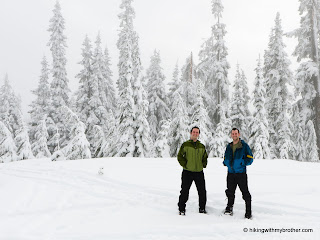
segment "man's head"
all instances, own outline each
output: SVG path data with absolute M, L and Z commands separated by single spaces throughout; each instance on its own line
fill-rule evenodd
M 231 137 L 233 140 L 233 142 L 238 142 L 240 137 L 240 133 L 239 129 L 235 128 L 234 127 L 231 131 Z
M 196 141 L 197 141 L 200 133 L 200 131 L 199 127 L 195 126 L 191 129 L 190 134 L 190 136 L 191 140 Z

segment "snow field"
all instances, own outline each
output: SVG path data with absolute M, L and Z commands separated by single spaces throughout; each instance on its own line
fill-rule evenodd
M 182 169 L 175 158 L 102 158 L 83 160 L 52 162 L 48 159 L 29 160 L 0 164 L 0 236 L 0 240 L 72 240 L 141 239 L 145 240 L 208 239 L 320 239 L 320 190 L 318 186 L 320 165 L 316 163 L 300 162 L 285 160 L 255 160 L 252 166 L 247 167 L 249 187 L 253 200 L 252 205 L 254 218 L 250 220 L 244 219 L 245 206 L 239 189 L 237 189 L 233 216 L 220 215 L 227 204 L 225 194 L 227 169 L 222 164 L 222 159 L 210 157 L 205 173 L 208 198 L 206 215 L 198 213 L 198 198 L 195 184 L 191 187 L 186 216 L 178 216 L 177 203 L 180 189 Z M 313 229 L 311 233 L 249 232 L 259 228 L 260 229 L 279 228 L 301 228 Z M 102 166 L 104 174 L 100 175 L 97 173 Z M 244 232 L 245 227 L 248 232 Z

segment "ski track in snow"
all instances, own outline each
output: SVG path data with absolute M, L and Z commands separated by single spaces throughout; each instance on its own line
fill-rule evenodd
M 320 210 L 319 206 L 320 192 L 318 185 L 320 178 L 320 164 L 295 162 L 288 160 L 257 160 L 248 169 L 249 188 L 253 197 L 253 220 L 244 219 L 245 206 L 238 188 L 237 190 L 233 216 L 226 216 L 222 214 L 226 204 L 224 191 L 225 185 L 226 170 L 221 164 L 222 159 L 210 159 L 205 173 L 208 196 L 207 209 L 208 215 L 198 214 L 198 198 L 194 183 L 191 187 L 186 216 L 178 216 L 177 211 L 177 204 L 180 188 L 181 169 L 175 159 L 104 158 L 98 159 L 52 162 L 47 159 L 19 161 L 0 165 L 0 236 L 0 240 L 45 240 L 126 239 L 173 239 L 277 239 L 320 239 Z M 308 228 L 313 229 L 313 233 L 276 233 L 244 232 L 244 228 Z M 99 176 L 98 171 L 103 165 L 105 174 Z

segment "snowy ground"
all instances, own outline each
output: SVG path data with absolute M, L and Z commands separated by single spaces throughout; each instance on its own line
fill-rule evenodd
M 177 210 L 177 202 L 180 189 L 181 170 L 176 159 L 105 158 L 85 160 L 52 162 L 47 159 L 31 160 L 0 164 L 0 240 L 113 240 L 122 239 L 169 240 L 250 239 L 320 239 L 320 163 L 303 163 L 287 160 L 255 160 L 252 166 L 248 166 L 249 186 L 253 199 L 253 220 L 244 220 L 244 203 L 238 188 L 233 216 L 222 216 L 221 213 L 226 204 L 224 191 L 226 184 L 226 169 L 221 163 L 222 159 L 210 159 L 205 174 L 208 194 L 207 215 L 199 214 L 196 187 L 192 186 L 188 203 L 186 216 L 179 216 Z M 312 229 L 314 232 L 301 232 L 269 233 L 253 232 L 255 229 L 281 229 Z M 104 167 L 104 175 L 98 175 L 99 167 Z

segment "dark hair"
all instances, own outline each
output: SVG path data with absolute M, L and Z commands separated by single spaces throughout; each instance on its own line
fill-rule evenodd
M 235 128 L 232 128 L 232 132 L 233 131 L 237 130 L 238 132 L 239 133 L 240 133 L 239 129 Z
M 192 128 L 190 132 L 190 133 L 194 130 L 192 129 L 196 129 L 195 128 L 199 130 L 199 134 L 200 134 L 200 130 L 199 127 L 195 126 L 193 127 Z

